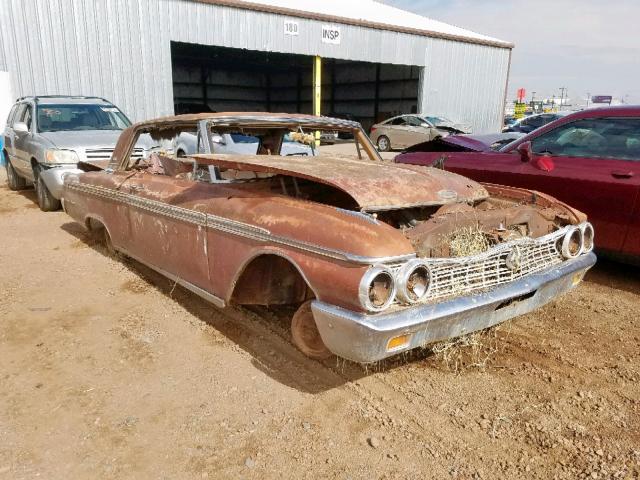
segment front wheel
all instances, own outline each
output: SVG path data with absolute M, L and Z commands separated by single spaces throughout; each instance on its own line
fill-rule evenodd
M 302 304 L 295 313 L 292 319 L 291 327 L 292 339 L 295 346 L 307 356 L 316 360 L 323 360 L 333 356 L 332 352 L 326 347 L 321 337 L 316 325 L 311 308 L 311 299 Z
M 61 208 L 61 201 L 53 197 L 51 193 L 40 175 L 38 174 L 36 184 L 36 189 L 38 204 L 41 210 L 46 212 L 51 211 L 55 211 Z
M 390 142 L 388 137 L 383 135 L 382 135 L 377 139 L 377 144 L 379 151 L 386 152 L 390 150 Z
M 26 180 L 18 175 L 8 158 L 5 156 L 6 163 L 7 179 L 8 186 L 10 190 L 15 191 L 21 190 L 26 188 Z

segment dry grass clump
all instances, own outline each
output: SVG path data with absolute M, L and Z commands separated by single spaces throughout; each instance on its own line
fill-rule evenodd
M 490 243 L 486 235 L 476 226 L 472 227 L 463 227 L 458 229 L 449 235 L 448 240 L 451 257 L 461 257 L 475 255 L 487 251 L 490 247 Z
M 499 326 L 476 332 L 460 337 L 434 344 L 428 347 L 434 353 L 435 359 L 443 363 L 446 368 L 456 373 L 472 368 L 476 368 L 484 371 L 494 356 L 499 352 L 501 343 L 498 333 L 500 326 Z

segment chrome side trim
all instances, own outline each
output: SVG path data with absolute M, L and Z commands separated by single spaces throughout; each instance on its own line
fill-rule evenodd
M 211 293 L 164 270 L 149 263 L 144 261 L 138 257 L 129 253 L 129 252 L 122 248 L 117 247 L 116 250 L 128 257 L 142 264 L 173 281 L 195 294 L 215 305 L 217 307 L 222 308 L 226 307 L 226 302 L 222 299 Z
M 356 255 L 338 250 L 321 247 L 310 243 L 276 235 L 264 228 L 185 208 L 146 198 L 105 187 L 84 184 L 76 181 L 66 183 L 66 188 L 102 198 L 126 204 L 140 209 L 185 222 L 240 236 L 261 242 L 278 244 L 315 254 L 344 261 L 366 265 L 379 264 L 391 264 L 405 261 L 415 258 L 415 254 L 386 257 L 373 257 Z

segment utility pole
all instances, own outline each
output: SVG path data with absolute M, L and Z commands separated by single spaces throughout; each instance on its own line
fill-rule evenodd
M 560 109 L 562 109 L 564 102 L 565 93 L 567 89 L 566 87 L 560 87 L 561 94 L 560 103 Z
M 531 107 L 535 114 L 535 108 L 534 103 L 536 91 L 532 91 L 531 101 L 530 103 Z
M 590 92 L 587 92 L 587 100 L 586 98 L 587 103 L 586 104 L 586 108 L 589 108 L 590 96 Z

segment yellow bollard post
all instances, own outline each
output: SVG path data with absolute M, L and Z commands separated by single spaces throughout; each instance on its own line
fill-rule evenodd
M 319 116 L 321 115 L 321 96 L 322 70 L 321 72 L 322 64 L 322 60 L 320 56 L 314 56 L 313 73 L 313 109 L 314 115 Z M 316 148 L 320 146 L 320 131 L 315 131 L 315 140 Z

